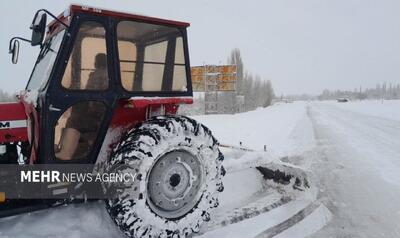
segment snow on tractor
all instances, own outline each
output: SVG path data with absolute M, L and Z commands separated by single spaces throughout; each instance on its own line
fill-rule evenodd
M 33 46 L 40 46 L 40 52 L 26 88 L 18 97 L 18 102 L 0 104 L 0 164 L 37 165 L 102 164 L 108 166 L 125 166 L 136 173 L 136 183 L 111 199 L 105 199 L 107 209 L 111 217 L 123 232 L 130 237 L 184 237 L 199 231 L 201 223 L 210 220 L 210 211 L 219 205 L 217 195 L 224 190 L 222 179 L 225 173 L 222 163 L 224 157 L 219 148 L 219 144 L 208 128 L 190 118 L 177 115 L 179 104 L 192 104 L 192 91 L 187 34 L 187 23 L 73 5 L 69 9 L 57 17 L 43 8 L 35 14 L 31 27 L 32 35 L 30 40 L 16 36 L 9 41 L 13 64 L 18 61 L 20 41 L 27 41 Z M 40 188 L 54 194 L 64 186 L 68 187 L 69 199 L 48 198 L 44 199 L 9 199 L 0 187 L 0 217 L 8 216 L 78 201 L 86 201 L 86 199 L 74 199 L 71 187 L 63 183 Z M 276 167 L 272 170 L 262 167 L 255 162 L 248 166 L 257 167 L 265 178 L 278 182 L 289 183 L 293 176 L 288 176 Z M 302 182 L 297 178 L 294 186 L 300 187 Z M 47 17 L 54 20 L 47 25 Z M 1 166 L 3 172 L 8 167 Z

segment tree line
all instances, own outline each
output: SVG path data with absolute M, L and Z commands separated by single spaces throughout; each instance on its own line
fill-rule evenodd
M 16 94 L 11 94 L 6 92 L 1 89 L 0 90 L 0 102 L 9 102 L 16 101 Z
M 339 98 L 343 98 L 343 97 L 355 100 L 374 99 L 385 99 L 389 100 L 394 99 L 400 99 L 400 83 L 396 84 L 392 83 L 378 83 L 375 88 L 364 88 L 360 87 L 353 90 L 338 90 L 332 91 L 325 89 L 318 97 L 319 100 L 330 100 Z
M 275 96 L 271 81 L 262 79 L 259 75 L 252 73 L 245 69 L 243 61 L 241 54 L 240 49 L 236 48 L 231 51 L 230 57 L 229 55 L 227 62 L 229 64 L 236 65 L 237 69 L 237 73 L 236 96 L 243 96 L 244 102 L 243 109 L 238 111 L 248 111 L 256 109 L 258 107 L 267 107 L 271 105 L 272 101 Z

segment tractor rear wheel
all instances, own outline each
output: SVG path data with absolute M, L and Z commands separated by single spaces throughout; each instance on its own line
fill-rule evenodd
M 206 127 L 192 119 L 181 116 L 159 116 L 144 122 L 127 133 L 113 151 L 110 161 L 111 166 L 125 165 L 129 164 L 137 173 L 137 177 L 140 181 L 138 187 L 125 189 L 141 193 L 135 198 L 125 191 L 119 198 L 107 200 L 107 209 L 111 217 L 123 232 L 130 237 L 185 237 L 194 232 L 198 232 L 202 222 L 210 220 L 210 210 L 218 206 L 217 194 L 224 189 L 221 181 L 224 171 L 222 164 L 223 156 L 218 147 L 218 142 L 212 135 L 210 130 Z

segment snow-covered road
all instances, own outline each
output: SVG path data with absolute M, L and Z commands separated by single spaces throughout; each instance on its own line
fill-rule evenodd
M 370 107 L 365 103 L 351 103 L 347 105 L 340 105 L 336 103 L 313 103 L 308 106 L 308 114 L 312 121 L 316 140 L 316 145 L 312 169 L 321 190 L 321 196 L 325 204 L 333 214 L 333 220 L 320 231 L 316 233 L 313 237 L 400 237 L 400 205 L 399 201 L 400 193 L 400 118 L 394 116 L 394 111 L 398 111 L 398 107 L 392 107 L 388 110 L 382 110 L 387 105 L 380 105 L 375 102 L 371 102 Z M 385 111 L 386 113 L 376 114 L 377 110 Z

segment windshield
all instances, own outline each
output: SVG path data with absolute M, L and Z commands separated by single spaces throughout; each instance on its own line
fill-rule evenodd
M 28 90 L 33 90 L 40 89 L 47 81 L 49 77 L 53 67 L 54 62 L 56 58 L 61 42 L 65 31 L 61 31 L 56 35 L 54 36 L 44 44 L 39 55 L 37 62 L 27 87 Z

